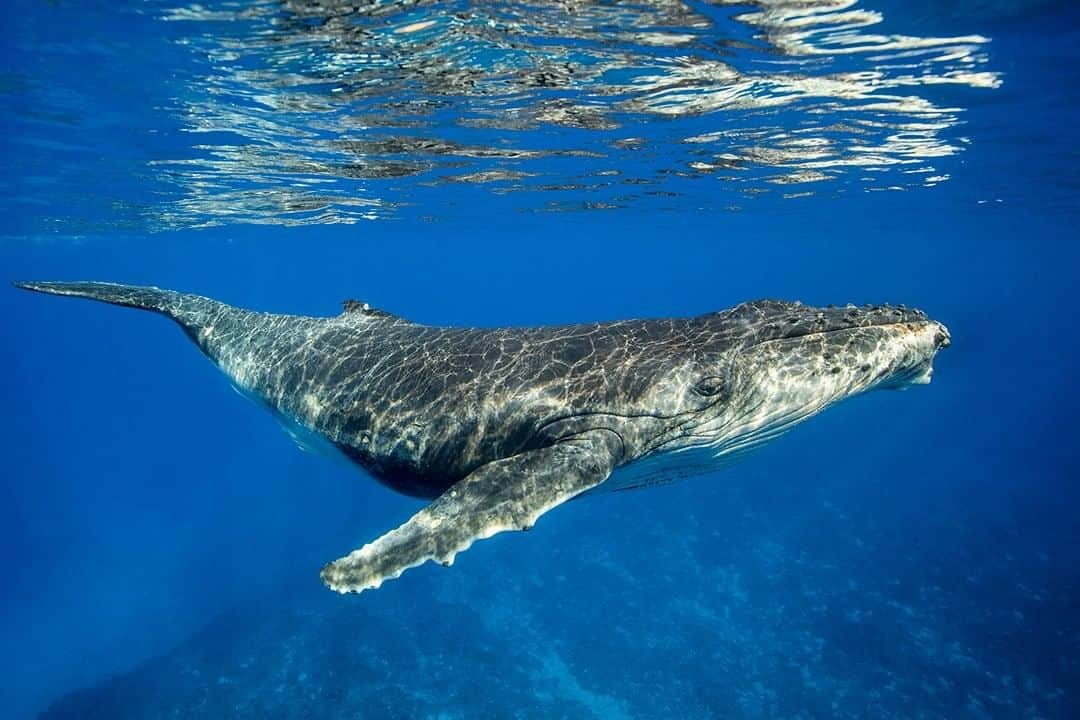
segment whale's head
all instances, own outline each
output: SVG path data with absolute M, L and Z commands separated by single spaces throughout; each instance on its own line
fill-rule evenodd
M 634 475 L 658 475 L 663 479 L 711 468 L 760 445 L 845 398 L 878 388 L 901 388 L 930 381 L 935 353 L 950 343 L 948 329 L 919 311 L 890 305 L 817 308 L 790 302 L 763 300 L 697 318 L 682 360 L 654 385 L 654 393 L 667 395 L 670 422 L 644 444 L 638 455 L 641 461 Z

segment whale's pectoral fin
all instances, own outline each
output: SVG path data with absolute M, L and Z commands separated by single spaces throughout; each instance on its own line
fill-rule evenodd
M 529 529 L 540 515 L 575 496 L 603 482 L 612 472 L 622 451 L 621 439 L 609 430 L 593 430 L 568 438 L 548 447 L 526 452 L 481 466 L 456 484 L 401 526 L 346 556 L 325 566 L 320 575 L 327 586 L 340 592 L 358 592 L 377 587 L 385 580 L 398 577 L 406 570 L 431 560 L 450 565 L 456 555 L 476 541 L 504 531 Z

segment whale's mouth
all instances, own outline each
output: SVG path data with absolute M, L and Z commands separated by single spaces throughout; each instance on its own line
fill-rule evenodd
M 902 305 L 852 305 L 820 307 L 808 306 L 798 302 L 771 300 L 760 300 L 743 304 L 721 314 L 727 320 L 742 320 L 748 324 L 743 349 L 775 341 L 810 340 L 835 340 L 852 331 L 887 331 L 897 328 L 913 328 L 930 325 L 940 327 L 922 311 Z M 942 331 L 942 339 L 947 341 L 947 331 Z
M 861 384 L 863 388 L 904 386 L 929 383 L 933 370 L 932 363 L 938 351 L 951 345 L 951 336 L 944 324 L 928 319 L 918 319 L 913 321 L 884 321 L 844 327 L 810 329 L 777 337 L 766 337 L 745 347 L 739 354 L 740 359 L 759 354 L 777 365 L 788 363 L 812 374 L 819 372 L 830 374 L 841 372 L 847 377 L 849 368 L 858 368 L 860 375 L 869 372 L 869 381 Z
M 834 339 L 846 334 L 870 331 L 902 331 L 915 332 L 928 329 L 933 331 L 932 339 L 937 349 L 948 347 L 951 343 L 951 337 L 947 328 L 939 322 L 927 318 L 921 312 L 901 319 L 867 317 L 862 323 L 851 322 L 838 326 L 829 326 L 825 320 L 819 319 L 814 325 L 797 327 L 793 327 L 790 331 L 776 335 L 765 335 L 750 344 L 750 347 L 767 343 L 797 340 L 826 339 Z
M 836 328 L 807 332 L 800 335 L 789 336 L 785 339 L 808 338 L 818 336 L 829 336 L 861 331 L 869 329 L 906 329 L 910 331 L 926 328 L 933 329 L 935 333 L 934 342 L 940 347 L 947 347 L 952 343 L 947 328 L 936 321 L 928 320 L 920 320 L 914 322 L 908 321 L 882 322 L 859 326 Z

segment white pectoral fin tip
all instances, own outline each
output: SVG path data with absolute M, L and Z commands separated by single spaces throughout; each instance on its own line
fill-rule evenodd
M 415 560 L 400 564 L 381 572 L 369 566 L 378 562 L 378 557 L 372 557 L 372 553 L 364 553 L 368 546 L 326 565 L 321 572 L 321 578 L 327 587 L 341 594 L 354 593 L 358 594 L 368 590 L 378 589 L 385 581 L 399 578 L 404 572 L 432 560 L 445 567 L 450 567 L 454 562 L 457 552 L 467 549 L 468 544 L 453 553 L 442 557 L 432 554 L 423 555 Z M 353 557 L 361 554 L 368 557 Z
M 379 588 L 385 581 L 398 578 L 406 571 L 432 560 L 445 567 L 453 565 L 457 555 L 471 547 L 476 541 L 489 538 L 496 534 L 518 528 L 502 523 L 496 523 L 483 528 L 473 536 L 461 538 L 453 548 L 441 553 L 435 550 L 415 552 L 416 546 L 409 543 L 394 546 L 394 536 L 398 531 L 392 531 L 355 551 L 326 565 L 321 572 L 321 579 L 328 588 L 340 593 L 358 593 Z

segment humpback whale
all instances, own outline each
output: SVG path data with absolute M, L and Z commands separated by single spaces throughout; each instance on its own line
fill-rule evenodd
M 25 282 L 17 287 L 154 311 L 171 318 L 238 387 L 293 424 L 324 439 L 390 489 L 432 501 L 403 524 L 323 568 L 322 581 L 338 592 L 362 592 L 431 559 L 447 565 L 473 542 L 507 530 L 528 530 L 545 512 L 585 492 L 645 486 L 711 470 L 760 445 L 844 398 L 870 390 L 929 382 L 936 352 L 950 343 L 947 328 L 918 310 L 886 305 L 815 308 L 795 302 L 760 300 L 696 317 L 611 321 L 547 327 L 479 328 L 428 326 L 349 299 L 337 317 L 306 317 L 251 311 L 193 294 L 100 282 Z

